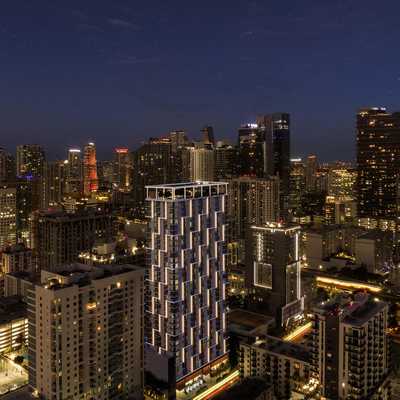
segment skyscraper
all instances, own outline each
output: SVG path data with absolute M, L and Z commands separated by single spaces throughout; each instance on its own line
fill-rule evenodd
M 84 148 L 83 172 L 84 184 L 84 194 L 87 196 L 94 192 L 98 190 L 97 162 L 96 159 L 96 150 L 94 142 L 89 142 Z
M 17 171 L 17 175 L 21 177 L 33 177 L 38 178 L 42 176 L 45 158 L 45 153 L 41 146 L 37 144 L 26 144 L 17 146 L 16 163 Z
M 65 189 L 66 193 L 71 194 L 81 194 L 83 190 L 83 167 L 81 154 L 81 150 L 77 148 L 72 148 L 68 150 L 68 161 L 66 171 L 66 185 Z
M 339 197 L 349 197 L 354 199 L 356 197 L 356 193 L 355 189 L 357 176 L 357 170 L 351 167 L 343 165 L 343 166 L 338 165 L 333 167 L 329 169 L 328 184 L 328 195 Z
M 226 289 L 225 266 L 226 259 L 225 224 L 225 204 L 227 188 L 227 183 L 196 182 L 190 183 L 158 185 L 146 187 L 149 210 L 149 262 L 147 280 L 148 297 L 147 302 L 147 313 L 148 327 L 146 338 L 148 345 L 161 355 L 171 354 L 174 359 L 176 367 L 175 374 L 178 383 L 189 381 L 196 371 L 219 362 L 226 357 L 226 338 L 225 293 Z
M 296 216 L 300 215 L 301 211 L 301 205 L 302 199 L 305 193 L 306 183 L 305 166 L 301 159 L 297 158 L 295 159 L 291 159 L 290 185 L 289 206 L 289 211 L 292 216 Z
M 127 190 L 131 188 L 132 182 L 132 168 L 133 170 L 132 162 L 132 158 L 131 154 L 127 148 L 115 148 L 115 160 L 114 169 L 115 167 L 114 173 L 115 177 L 114 182 L 120 190 Z
M 185 181 L 214 181 L 215 163 L 215 153 L 214 149 L 207 147 L 203 145 L 199 144 L 194 146 L 184 148 L 182 151 L 182 161 L 183 177 Z
M 271 223 L 266 225 L 252 226 L 248 233 L 246 256 L 246 283 L 252 298 L 252 306 L 256 309 L 275 317 L 278 326 L 285 325 L 292 319 L 302 314 L 304 307 L 304 300 L 301 294 L 299 239 L 301 227 Z
M 29 218 L 31 213 L 39 209 L 42 196 L 42 177 L 38 178 L 30 176 L 17 177 L 16 188 L 17 212 L 17 235 L 19 240 L 23 240 L 25 244 L 29 244 Z
M 266 140 L 266 131 L 264 127 L 257 124 L 245 124 L 239 129 L 238 142 L 238 171 L 240 175 L 252 176 L 261 178 L 269 174 L 272 170 L 270 166 L 272 163 L 271 145 L 270 140 Z
M 215 145 L 214 132 L 214 131 L 212 126 L 205 126 L 201 131 L 204 144 L 213 145 Z
M 280 176 L 280 207 L 282 216 L 286 218 L 289 206 L 290 180 L 290 157 L 291 153 L 290 146 L 290 115 L 287 113 L 273 113 L 273 114 L 261 116 L 257 118 L 258 125 L 265 128 L 265 137 L 267 138 L 272 137 L 272 174 Z M 268 147 L 268 143 L 266 140 L 266 147 Z
M 143 398 L 144 365 L 143 346 L 143 293 L 144 269 L 130 265 L 107 265 L 100 268 L 78 264 L 60 266 L 53 272 L 41 271 L 41 282 L 35 285 L 28 295 L 29 323 L 29 385 L 34 393 L 45 399 L 133 399 L 138 400 Z
M 318 167 L 318 163 L 317 158 L 315 155 L 310 155 L 307 157 L 306 164 L 306 188 L 307 192 L 312 192 L 316 191 L 317 186 L 316 183 L 317 178 L 316 176 Z
M 215 148 L 215 170 L 214 175 L 216 180 L 223 180 L 231 179 L 236 176 L 237 172 L 237 149 L 233 146 L 229 144 L 222 141 L 218 141 Z
M 229 194 L 227 212 L 229 220 L 229 245 L 230 249 L 236 248 L 237 252 L 235 258 L 240 263 L 244 263 L 245 253 L 245 242 L 247 231 L 251 225 L 262 225 L 271 222 L 277 222 L 280 216 L 279 203 L 279 178 L 274 176 L 267 178 L 263 178 L 247 177 L 245 176 L 233 179 L 229 182 L 228 189 Z
M 133 194 L 136 206 L 135 213 L 137 217 L 143 218 L 146 212 L 145 197 L 146 199 L 145 188 L 146 185 L 153 185 L 174 182 L 178 182 L 182 180 L 182 176 L 181 149 L 183 144 L 187 144 L 187 138 L 183 131 L 175 131 L 170 133 L 167 137 L 156 138 L 152 138 L 133 153 L 133 184 L 134 190 Z
M 398 180 L 400 168 L 400 112 L 388 113 L 385 108 L 373 108 L 360 110 L 357 116 L 357 167 L 358 171 L 357 188 L 358 216 L 362 218 L 387 219 L 393 219 L 397 216 L 398 186 Z
M 16 244 L 16 223 L 17 215 L 16 217 L 17 210 L 16 195 L 16 191 L 15 187 L 0 186 L 0 250 L 5 248 L 6 246 Z
M 40 204 L 41 208 L 45 208 L 55 206 L 61 203 L 63 199 L 65 192 L 66 185 L 65 178 L 68 168 L 68 164 L 64 161 L 50 161 L 45 162 L 43 176 L 41 180 L 41 199 Z
M 1 148 L 0 149 L 0 183 L 9 183 L 14 181 L 15 179 L 16 174 L 15 167 L 15 161 L 11 154 L 7 153 L 5 149 Z

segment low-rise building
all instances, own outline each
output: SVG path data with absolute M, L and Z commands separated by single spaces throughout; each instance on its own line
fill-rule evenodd
M 311 378 L 311 373 L 310 354 L 306 347 L 279 339 L 268 335 L 264 340 L 258 340 L 251 344 L 243 343 L 240 346 L 240 372 L 242 378 L 251 377 L 262 377 L 267 383 L 272 385 L 274 389 L 274 395 L 280 399 L 289 399 L 293 390 L 297 389 L 299 385 L 307 385 Z M 309 388 L 316 389 L 311 384 Z
M 393 247 L 393 234 L 379 230 L 371 230 L 357 238 L 355 242 L 355 254 L 356 262 L 361 265 L 364 265 L 370 273 L 383 273 L 388 271 L 392 263 Z
M 19 349 L 28 343 L 28 324 L 26 303 L 25 305 L 18 296 L 13 296 L 11 297 L 4 297 L 0 298 L 0 354 L 6 354 Z

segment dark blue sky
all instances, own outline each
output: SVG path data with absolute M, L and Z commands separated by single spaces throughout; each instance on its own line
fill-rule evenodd
M 88 0 L 74 1 L 36 0 L 3 0 L 0 15 L 0 145 L 13 151 L 16 144 L 33 142 L 42 143 L 53 157 L 63 157 L 67 146 L 84 144 L 88 139 L 95 140 L 101 156 L 105 157 L 113 146 L 124 145 L 134 148 L 145 138 L 165 133 L 174 128 L 185 128 L 193 138 L 204 124 L 213 124 L 218 138 L 236 139 L 237 128 L 241 123 L 253 120 L 257 114 L 278 111 L 291 112 L 292 118 L 293 156 L 315 152 L 323 159 L 352 159 L 354 155 L 354 125 L 356 109 L 364 106 L 384 105 L 391 109 L 400 109 L 399 93 L 400 83 L 400 1 L 340 0 L 240 1 L 190 1 Z

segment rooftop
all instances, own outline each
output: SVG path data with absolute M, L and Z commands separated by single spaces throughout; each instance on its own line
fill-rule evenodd
M 229 312 L 228 317 L 228 329 L 235 333 L 242 334 L 259 334 L 261 330 L 265 331 L 262 333 L 266 334 L 268 326 L 274 322 L 274 318 L 273 317 L 260 314 L 241 309 L 234 309 Z
M 27 313 L 27 308 L 26 304 L 22 302 L 21 298 L 18 296 L 12 296 L 8 297 L 0 297 L 0 324 L 8 323 L 8 322 L 26 317 Z
M 376 314 L 384 309 L 387 305 L 386 303 L 366 293 L 357 293 L 353 298 L 349 295 L 341 294 L 330 300 L 322 303 L 314 309 L 321 315 L 334 315 L 340 317 L 343 323 L 353 325 L 360 326 L 364 324 Z
M 354 307 L 349 314 L 345 317 L 343 321 L 345 324 L 349 324 L 359 326 L 363 325 L 375 315 L 383 310 L 387 307 L 386 303 L 370 296 L 366 295 L 362 295 L 360 296 L 356 296 L 356 302 Z
M 194 181 L 192 182 L 182 182 L 165 184 L 155 185 L 150 185 L 145 187 L 148 188 L 174 188 L 191 187 L 198 186 L 196 187 L 203 186 L 214 185 L 227 184 L 223 182 L 211 181 Z
M 387 237 L 389 237 L 390 233 L 386 232 L 383 231 L 378 229 L 373 229 L 375 230 L 370 230 L 363 234 L 359 236 L 359 239 L 374 240 L 381 239 Z
M 278 338 L 271 336 L 267 336 L 266 340 L 261 340 L 257 341 L 252 345 L 257 347 L 262 348 L 270 352 L 290 358 L 296 359 L 303 362 L 310 362 L 310 354 L 308 350 L 305 346 L 282 340 Z
M 74 264 L 64 265 L 57 268 L 56 271 L 48 271 L 42 270 L 41 275 L 41 285 L 47 289 L 56 290 L 76 285 L 80 286 L 84 286 L 95 280 L 103 279 L 108 277 L 135 271 L 143 271 L 142 267 L 129 264 L 113 264 L 97 266 L 76 263 Z

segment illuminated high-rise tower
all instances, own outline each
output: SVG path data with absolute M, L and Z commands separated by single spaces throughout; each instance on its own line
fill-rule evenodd
M 91 194 L 92 192 L 96 192 L 98 188 L 97 166 L 96 157 L 96 150 L 94 142 L 89 142 L 84 148 L 84 158 L 83 162 L 84 180 L 84 194 L 87 195 Z
M 357 189 L 357 210 L 360 218 L 387 219 L 395 220 L 398 215 L 398 184 L 400 164 L 400 112 L 388 113 L 385 108 L 361 109 L 357 116 L 357 166 L 358 170 Z
M 147 200 L 149 204 L 149 260 L 147 280 L 147 328 L 146 340 L 151 349 L 162 356 L 170 355 L 174 359 L 177 387 L 195 377 L 194 373 L 211 368 L 226 359 L 226 335 L 225 294 L 226 289 L 225 266 L 226 261 L 225 222 L 225 208 L 227 184 L 219 182 L 189 182 L 183 183 L 147 186 Z
M 128 148 L 116 148 L 115 151 L 114 176 L 114 182 L 120 190 L 126 190 L 131 188 L 132 180 L 132 172 L 133 168 L 132 161 L 132 156 Z
M 68 151 L 68 159 L 66 175 L 66 190 L 68 194 L 75 193 L 82 193 L 82 163 L 81 150 L 77 148 L 70 148 Z

